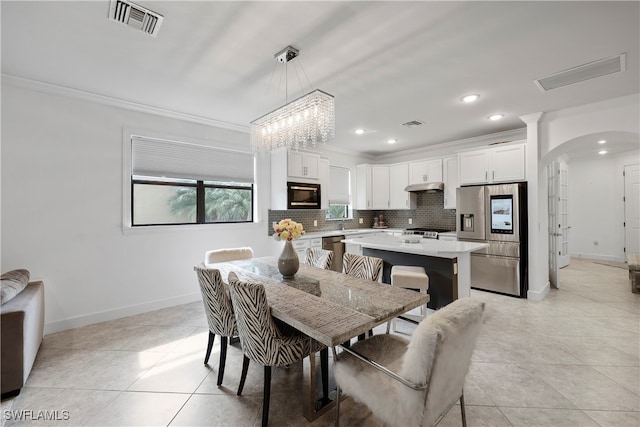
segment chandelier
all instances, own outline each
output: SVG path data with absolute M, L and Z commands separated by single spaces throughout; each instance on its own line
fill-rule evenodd
M 284 105 L 250 122 L 250 135 L 251 145 L 254 152 L 268 152 L 281 147 L 294 149 L 314 147 L 319 143 L 331 142 L 335 137 L 335 105 L 333 96 L 321 90 L 316 89 L 290 102 L 285 101 Z M 289 46 L 275 55 L 276 60 L 285 64 L 298 56 L 299 50 Z

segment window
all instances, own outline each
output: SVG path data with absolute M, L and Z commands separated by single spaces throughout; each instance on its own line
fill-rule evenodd
M 328 208 L 326 214 L 326 219 L 343 219 L 351 217 L 350 204 L 350 169 L 341 167 L 331 166 L 330 168 L 329 181 L 329 199 Z
M 131 226 L 137 226 L 253 222 L 253 182 L 254 160 L 250 154 L 195 145 L 140 137 L 132 137 L 131 144 L 132 161 L 131 190 Z

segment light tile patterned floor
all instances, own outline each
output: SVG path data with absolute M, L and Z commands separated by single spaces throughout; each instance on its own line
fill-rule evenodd
M 475 351 L 465 390 L 468 426 L 577 426 L 640 426 L 640 295 L 631 293 L 626 269 L 602 263 L 574 259 L 560 274 L 561 289 L 554 289 L 541 303 L 474 291 L 472 296 L 486 301 L 487 309 L 482 332 Z M 35 365 L 26 386 L 18 397 L 2 402 L 2 423 L 7 426 L 38 425 L 142 426 L 147 425 L 196 426 L 251 426 L 260 424 L 262 393 L 262 369 L 251 365 L 243 397 L 234 396 L 241 369 L 241 353 L 237 346 L 229 348 L 224 387 L 216 387 L 218 351 L 217 341 L 208 367 L 201 364 L 208 336 L 201 303 L 193 303 L 46 336 Z M 302 365 L 296 364 L 287 369 L 274 370 L 269 425 L 309 426 L 301 414 Z M 343 406 L 342 426 L 380 426 L 368 410 L 349 399 Z M 40 411 L 57 411 L 59 421 L 19 421 L 11 418 L 18 413 L 35 418 Z M 461 426 L 459 407 L 455 406 L 441 423 L 442 427 Z M 332 426 L 334 413 L 330 412 L 310 425 Z M 407 323 L 399 323 L 400 333 L 410 334 L 412 329 Z

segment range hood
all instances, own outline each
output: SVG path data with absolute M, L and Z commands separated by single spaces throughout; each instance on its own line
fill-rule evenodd
M 426 183 L 412 184 L 407 186 L 404 190 L 408 192 L 434 192 L 443 191 L 444 187 L 444 182 L 429 182 L 431 183 Z

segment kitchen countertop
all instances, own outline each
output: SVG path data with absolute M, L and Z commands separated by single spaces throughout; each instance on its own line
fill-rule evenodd
M 355 239 L 351 238 L 347 238 L 341 242 L 348 243 L 357 244 L 365 248 L 377 249 L 390 251 L 445 258 L 454 258 L 463 253 L 467 253 L 488 247 L 488 244 L 482 243 L 455 241 L 443 241 L 435 239 L 423 239 L 418 243 L 405 243 L 400 237 L 381 234 L 374 236 L 369 236 Z
M 356 237 L 361 234 L 376 233 L 401 232 L 403 231 L 403 229 L 395 228 L 356 228 L 358 229 L 336 230 L 332 230 L 313 232 L 307 232 L 299 239 L 308 239 L 335 236 Z

